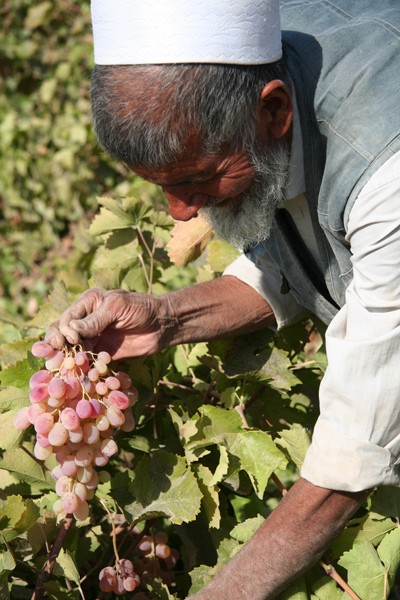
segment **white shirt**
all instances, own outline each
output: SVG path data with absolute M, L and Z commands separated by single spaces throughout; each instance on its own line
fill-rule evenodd
M 326 333 L 326 345 L 328 368 L 320 387 L 320 414 L 301 473 L 304 478 L 321 487 L 349 491 L 358 491 L 380 485 L 400 485 L 400 439 L 400 151 L 384 164 L 371 178 L 359 195 L 350 213 L 346 238 L 352 251 L 353 279 L 346 292 L 346 303 L 331 322 Z M 269 302 L 276 318 L 278 328 L 297 320 L 305 310 L 289 295 L 280 293 L 281 277 L 275 265 L 266 260 L 260 269 L 243 255 L 225 271 L 252 286 Z M 318 262 L 318 256 L 307 204 L 303 195 L 304 185 L 299 127 L 295 118 L 288 199 L 285 207 L 290 213 L 303 240 Z

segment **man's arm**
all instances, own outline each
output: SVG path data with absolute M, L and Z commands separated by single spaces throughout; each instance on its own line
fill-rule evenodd
M 274 598 L 295 579 L 314 565 L 345 525 L 355 511 L 367 496 L 369 492 L 337 492 L 315 486 L 304 479 L 300 479 L 290 490 L 248 543 L 229 561 L 206 587 L 190 598 L 196 600 L 269 600 Z

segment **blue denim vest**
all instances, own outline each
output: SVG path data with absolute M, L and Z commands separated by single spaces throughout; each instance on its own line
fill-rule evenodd
M 400 3 L 396 0 L 281 0 L 281 20 L 283 35 L 284 58 L 293 81 L 299 112 L 303 143 L 306 191 L 315 234 L 324 270 L 321 281 L 316 277 L 311 258 L 300 251 L 301 243 L 281 210 L 277 214 L 276 225 L 269 239 L 248 251 L 248 257 L 257 264 L 259 255 L 267 253 L 282 273 L 282 294 L 290 289 L 299 303 L 328 324 L 345 301 L 345 291 L 352 278 L 351 252 L 345 237 L 349 213 L 360 191 L 375 171 L 400 148 Z

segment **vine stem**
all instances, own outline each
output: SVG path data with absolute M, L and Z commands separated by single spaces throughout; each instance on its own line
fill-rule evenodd
M 350 587 L 340 575 L 336 570 L 334 566 L 330 563 L 329 559 L 324 554 L 323 560 L 320 560 L 319 563 L 322 567 L 327 575 L 331 577 L 343 590 L 346 594 L 347 593 L 352 600 L 362 600 Z M 287 490 L 282 482 L 276 474 L 272 472 L 271 478 L 277 486 L 281 492 L 283 497 L 287 492 Z M 244 428 L 249 428 L 248 422 L 246 417 L 244 413 L 245 409 L 244 405 L 239 405 L 235 407 L 235 409 L 241 417 Z
M 41 600 L 43 596 L 43 585 L 51 574 L 55 566 L 57 558 L 63 545 L 66 536 L 74 520 L 73 515 L 67 515 L 65 519 L 62 521 L 61 525 L 49 554 L 48 558 L 38 576 L 34 592 L 30 600 Z

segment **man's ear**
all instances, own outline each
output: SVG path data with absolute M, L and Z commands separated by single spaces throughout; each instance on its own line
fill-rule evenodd
M 267 142 L 282 138 L 289 132 L 293 118 L 293 104 L 291 92 L 286 84 L 280 80 L 272 80 L 264 86 L 259 97 L 256 132 L 259 140 Z

